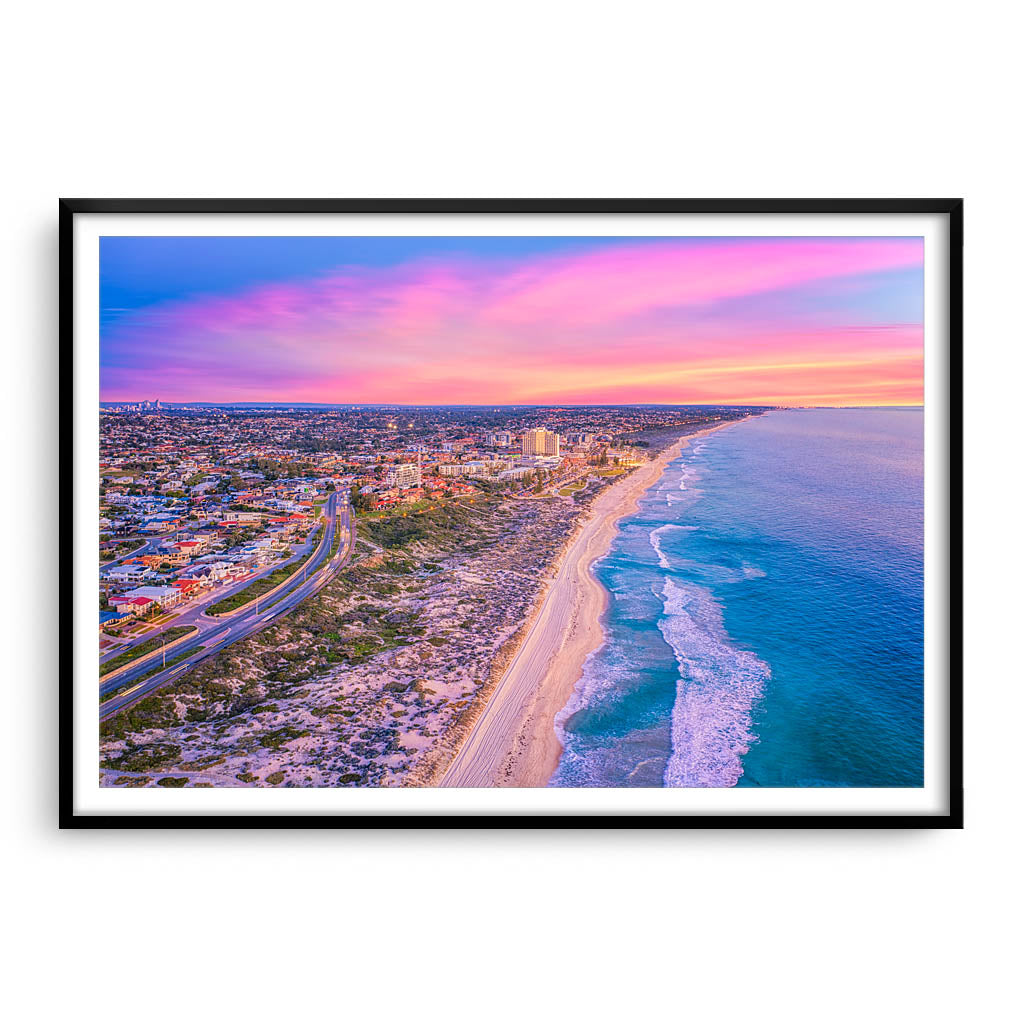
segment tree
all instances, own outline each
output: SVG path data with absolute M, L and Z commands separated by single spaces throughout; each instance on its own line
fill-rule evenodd
M 368 494 L 361 494 L 358 485 L 353 485 L 350 492 L 350 501 L 356 513 L 372 510 L 374 506 L 374 500 L 372 495 Z

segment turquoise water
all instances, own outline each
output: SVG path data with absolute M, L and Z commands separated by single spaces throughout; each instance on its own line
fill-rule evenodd
M 594 569 L 611 596 L 604 622 L 606 643 L 590 657 L 572 698 L 555 723 L 565 748 L 552 786 L 921 786 L 923 782 L 923 414 L 920 410 L 779 410 L 714 433 L 686 448 L 642 499 L 638 513 L 624 519 L 608 554 Z

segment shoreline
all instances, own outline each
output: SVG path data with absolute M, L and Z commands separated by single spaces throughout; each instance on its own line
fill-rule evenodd
M 743 420 L 737 420 L 685 435 L 599 495 L 559 560 L 549 568 L 553 575 L 518 647 L 469 732 L 437 784 L 442 787 L 545 787 L 556 769 L 563 749 L 554 728 L 555 717 L 565 707 L 582 675 L 586 658 L 606 641 L 601 621 L 609 597 L 590 569 L 609 550 L 621 520 L 637 510 L 641 496 L 660 479 L 668 465 L 696 439 Z

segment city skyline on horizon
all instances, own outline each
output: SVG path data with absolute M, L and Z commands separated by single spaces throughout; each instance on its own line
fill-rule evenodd
M 799 407 L 923 405 L 923 241 L 919 238 L 380 238 L 102 237 L 100 244 L 101 402 L 132 403 L 147 393 L 171 403 L 450 406 L 746 405 Z

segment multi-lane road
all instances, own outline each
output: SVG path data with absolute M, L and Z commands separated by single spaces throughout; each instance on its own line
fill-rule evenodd
M 321 590 L 350 559 L 355 542 L 353 513 L 347 501 L 339 505 L 340 493 L 333 493 L 325 506 L 325 524 L 318 545 L 296 580 L 266 598 L 268 605 L 261 607 L 262 601 L 231 616 L 215 617 L 206 614 L 205 605 L 186 612 L 173 621 L 175 625 L 195 625 L 199 630 L 166 653 L 159 649 L 100 684 L 100 697 L 115 690 L 123 691 L 100 705 L 100 719 L 104 720 L 134 704 L 153 691 L 173 681 L 203 660 L 220 652 L 232 644 L 263 628 Z M 188 655 L 173 665 L 142 680 L 137 685 L 124 687 L 162 664 L 164 659 L 180 658 L 184 654 Z M 338 530 L 342 532 L 341 541 L 333 557 L 328 557 Z

